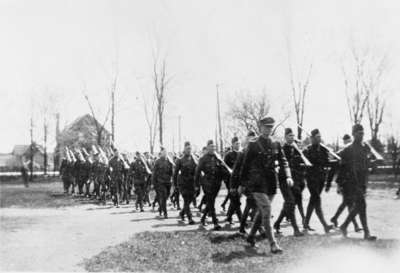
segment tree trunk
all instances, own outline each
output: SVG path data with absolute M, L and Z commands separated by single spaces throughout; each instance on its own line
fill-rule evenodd
M 158 111 L 159 119 L 159 138 L 160 146 L 164 145 L 163 144 L 163 115 L 161 111 Z
M 44 128 L 44 175 L 47 175 L 48 156 L 47 153 L 47 132 L 48 134 L 47 125 L 45 121 Z
M 302 138 L 302 129 L 301 128 L 297 126 L 297 137 L 300 141 Z

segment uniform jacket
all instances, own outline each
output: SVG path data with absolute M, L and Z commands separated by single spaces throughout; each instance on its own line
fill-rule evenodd
M 184 155 L 176 160 L 176 164 L 174 172 L 173 179 L 174 186 L 179 188 L 180 191 L 183 195 L 186 192 L 190 193 L 194 193 L 195 189 L 195 171 L 197 166 L 192 154 L 188 155 Z
M 155 161 L 153 172 L 152 175 L 152 181 L 153 185 L 166 184 L 171 184 L 171 180 L 173 173 L 173 166 L 171 162 L 166 158 L 160 158 Z
M 195 182 L 198 187 L 200 184 L 201 174 L 203 171 L 204 175 L 202 181 L 203 192 L 211 192 L 218 191 L 221 185 L 221 181 L 228 178 L 230 174 L 222 164 L 215 154 L 207 153 L 201 157 L 198 165 L 195 172 Z
M 260 192 L 268 194 L 275 194 L 277 186 L 277 177 L 274 169 L 278 166 L 286 172 L 290 173 L 288 163 L 279 142 L 273 141 L 270 137 L 266 138 L 261 136 L 250 142 L 248 148 L 245 153 L 240 172 L 240 181 L 248 181 L 247 187 L 250 192 Z

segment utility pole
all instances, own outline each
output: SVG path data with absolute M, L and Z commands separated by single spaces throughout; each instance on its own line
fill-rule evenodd
M 47 175 L 48 156 L 47 153 L 47 143 L 48 127 L 46 117 L 44 119 L 44 175 Z
M 182 145 L 181 139 L 182 141 L 181 136 L 181 115 L 178 115 L 178 143 L 179 147 L 178 145 L 178 150 L 181 149 L 182 149 L 181 143 Z
M 29 166 L 30 172 L 30 181 L 33 181 L 33 144 L 34 146 L 33 137 L 33 113 L 31 114 L 30 127 L 30 160 Z
M 111 109 L 111 125 L 112 133 L 111 131 L 112 142 L 115 143 L 115 96 L 116 80 L 114 80 L 111 93 L 111 104 L 112 102 Z
M 217 97 L 217 112 L 218 126 L 219 140 L 220 152 L 222 155 L 223 151 L 223 147 L 222 132 L 221 118 L 220 107 L 219 88 L 219 84 L 216 85 Z

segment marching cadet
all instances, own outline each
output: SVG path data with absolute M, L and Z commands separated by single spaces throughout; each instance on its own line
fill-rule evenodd
M 73 163 L 68 152 L 69 151 L 66 151 L 66 155 L 62 160 L 59 172 L 60 172 L 61 177 L 63 182 L 64 189 L 64 193 L 67 194 L 68 194 L 70 186 L 72 185 L 73 175 Z
M 93 160 L 90 155 L 86 150 L 84 147 L 81 150 L 83 156 L 85 160 L 84 167 L 85 172 L 86 176 L 84 179 L 85 183 L 84 185 L 85 187 L 85 195 L 86 197 L 90 197 L 90 186 L 93 181 L 94 181 Z
M 135 203 L 137 210 L 139 206 L 141 212 L 143 212 L 143 204 L 145 197 L 146 192 L 147 180 L 148 176 L 152 173 L 148 170 L 148 167 L 144 164 L 147 164 L 144 160 L 139 152 L 136 152 L 136 156 L 135 160 L 131 163 L 130 169 L 133 179 L 134 190 L 137 198 L 136 201 L 136 205 Z
M 342 201 L 333 217 L 330 220 L 332 224 L 336 227 L 338 226 L 338 219 L 341 214 L 344 210 L 347 207 L 349 211 L 350 211 L 352 204 L 352 199 L 350 193 L 351 181 L 346 181 L 346 176 L 345 172 L 343 168 L 340 168 L 338 174 L 336 181 L 338 188 L 338 192 L 342 194 Z M 343 143 L 345 146 L 349 145 L 352 141 L 350 135 L 346 134 L 343 137 Z M 352 221 L 354 228 L 355 231 L 358 232 L 362 230 L 359 226 L 355 218 Z
M 311 131 L 311 144 L 304 150 L 304 154 L 313 165 L 306 170 L 306 176 L 307 186 L 310 193 L 310 197 L 309 202 L 307 209 L 304 225 L 305 230 L 313 231 L 309 224 L 313 211 L 315 210 L 316 214 L 324 228 L 326 234 L 334 227 L 326 223 L 323 213 L 321 203 L 321 195 L 323 188 L 324 190 L 327 174 L 325 168 L 329 166 L 329 154 L 328 150 L 321 145 L 321 135 L 319 129 L 315 129 Z M 331 184 L 329 180 L 327 185 Z
M 122 184 L 121 191 L 122 201 L 125 201 L 127 205 L 128 204 L 129 204 L 131 196 L 131 189 L 132 189 L 129 177 L 128 178 L 128 174 L 130 167 L 129 160 L 126 154 L 121 154 L 121 160 L 123 161 L 124 165 L 123 179 Z
M 158 202 L 160 207 L 159 211 L 163 214 L 164 218 L 168 218 L 167 207 L 167 200 L 170 194 L 171 186 L 171 180 L 173 173 L 173 163 L 169 160 L 166 149 L 162 147 L 160 154 L 160 158 L 155 161 L 154 169 L 152 175 L 152 183 L 156 190 L 158 197 Z
M 78 148 L 75 152 L 76 160 L 76 161 L 74 165 L 75 175 L 75 180 L 78 187 L 78 193 L 79 195 L 83 195 L 83 187 L 85 183 L 85 180 L 87 176 L 87 172 L 85 164 L 85 160 L 83 156 L 80 152 Z
M 111 174 L 108 159 L 105 153 L 102 149 L 101 147 L 98 147 L 99 152 L 98 157 L 98 161 L 96 165 L 95 163 L 96 177 L 97 183 L 99 184 L 99 188 L 100 192 L 99 200 L 103 202 L 104 206 L 106 203 L 106 197 L 107 193 L 110 188 L 111 177 L 110 176 Z
M 228 192 L 224 202 L 226 202 L 229 198 L 230 204 L 228 208 L 227 217 L 225 222 L 232 223 L 232 217 L 235 212 L 240 222 L 242 214 L 240 207 L 240 197 L 237 193 L 237 191 L 231 191 L 231 185 L 232 176 L 229 181 L 224 181 Z M 240 150 L 240 143 L 239 138 L 235 136 L 231 141 L 232 145 L 232 149 L 227 153 L 224 159 L 225 163 L 229 168 L 233 169 L 237 160 L 241 153 Z M 236 171 L 237 175 L 239 174 L 239 170 Z M 222 206 L 225 211 L 224 203 Z
M 224 165 L 225 164 L 222 160 L 217 157 L 216 152 L 216 147 L 212 139 L 207 142 L 207 153 L 200 158 L 199 163 L 196 169 L 195 174 L 195 179 L 196 187 L 199 187 L 200 184 L 201 172 L 205 173 L 202 188 L 203 186 L 204 198 L 206 207 L 201 218 L 201 223 L 204 227 L 206 224 L 206 218 L 208 214 L 212 217 L 212 219 L 214 226 L 214 230 L 220 230 L 221 226 L 218 224 L 218 220 L 216 216 L 215 209 L 215 200 L 217 196 L 220 189 L 221 185 L 223 179 L 229 179 L 229 173 Z
M 111 173 L 111 183 L 110 188 L 114 206 L 119 207 L 120 196 L 120 192 L 124 177 L 125 166 L 123 161 L 120 157 L 119 151 L 116 149 L 114 149 L 114 155 L 109 162 L 109 165 Z
M 205 197 L 204 193 L 202 197 L 203 198 L 201 198 L 199 206 L 197 207 L 200 213 L 201 211 L 202 213 L 202 209 L 203 205 L 206 205 Z M 207 147 L 203 147 L 200 155 L 200 158 L 206 154 L 207 154 Z M 200 187 L 203 188 L 204 175 L 205 174 L 201 173 L 200 180 Z
M 294 134 L 291 128 L 285 128 L 285 142 L 282 148 L 289 165 L 294 183 L 293 187 L 289 187 L 286 182 L 284 174 L 281 170 L 280 174 L 279 185 L 284 201 L 283 207 L 275 223 L 274 224 L 274 228 L 278 234 L 280 231 L 280 224 L 284 217 L 288 218 L 293 228 L 294 232 L 294 236 L 298 237 L 304 235 L 298 228 L 296 219 L 295 214 L 295 208 L 297 203 L 302 219 L 304 219 L 304 215 L 302 203 L 302 192 L 305 186 L 304 181 L 304 163 L 301 156 L 301 151 L 296 149 L 294 145 L 296 145 L 294 142 Z
M 365 197 L 368 179 L 368 167 L 371 154 L 371 148 L 367 145 L 363 143 L 364 132 L 363 125 L 357 124 L 352 127 L 353 142 L 342 150 L 339 154 L 341 158 L 341 167 L 345 173 L 346 179 L 346 183 L 348 183 L 348 190 L 353 202 L 351 209 L 348 216 L 344 222 L 339 228 L 345 237 L 347 236 L 347 227 L 357 214 L 359 214 L 361 224 L 364 231 L 364 240 L 375 241 L 377 237 L 371 235 L 368 226 L 367 221 L 366 202 Z
M 239 233 L 246 233 L 245 228 L 247 225 L 247 219 L 251 211 L 252 217 L 253 220 L 256 209 L 257 208 L 253 197 L 248 191 L 246 186 L 248 182 L 242 181 L 244 182 L 240 181 L 240 174 L 241 168 L 243 161 L 245 152 L 248 147 L 249 142 L 253 140 L 254 142 L 255 132 L 250 131 L 247 135 L 243 144 L 243 151 L 239 155 L 234 166 L 233 171 L 230 182 L 231 184 L 231 190 L 240 197 L 238 190 L 239 186 L 242 185 L 242 189 L 245 188 L 243 193 L 246 197 L 246 205 L 241 217 L 240 222 Z
M 275 123 L 274 119 L 270 117 L 263 117 L 259 123 L 261 135 L 254 141 L 249 143 L 248 148 L 245 153 L 241 168 L 240 177 L 240 183 L 247 181 L 247 185 L 242 184 L 239 188 L 239 193 L 243 192 L 243 186 L 246 186 L 251 193 L 256 203 L 258 210 L 255 220 L 247 239 L 251 246 L 255 246 L 255 233 L 262 224 L 265 228 L 265 235 L 268 239 L 270 244 L 272 253 L 281 253 L 282 251 L 275 238 L 272 229 L 270 221 L 271 215 L 271 204 L 277 188 L 277 179 L 275 171 L 276 163 L 284 170 L 288 186 L 292 186 L 293 182 L 288 164 L 279 142 L 273 141 L 270 136 Z
M 185 142 L 183 156 L 177 159 L 175 168 L 173 178 L 174 187 L 177 188 L 182 195 L 184 202 L 183 208 L 179 214 L 183 222 L 184 221 L 185 214 L 188 218 L 190 226 L 196 223 L 192 220 L 192 214 L 190 208 L 190 204 L 193 200 L 198 189 L 195 184 L 194 177 L 197 164 L 197 161 L 191 151 L 191 146 L 190 142 Z

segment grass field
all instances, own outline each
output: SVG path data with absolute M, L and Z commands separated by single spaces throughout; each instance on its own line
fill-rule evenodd
M 319 270 L 328 269 L 329 263 L 324 265 L 322 258 L 339 256 L 342 260 L 349 252 L 358 253 L 367 253 L 365 258 L 372 257 L 374 262 L 378 259 L 395 261 L 396 250 L 399 245 L 399 240 L 380 240 L 375 243 L 369 243 L 359 239 L 343 239 L 337 233 L 329 236 L 321 235 L 312 235 L 300 238 L 289 236 L 279 238 L 280 244 L 286 251 L 280 255 L 274 255 L 269 252 L 269 247 L 266 242 L 261 243 L 258 249 L 249 248 L 240 234 L 215 234 L 207 232 L 190 231 L 188 232 L 159 232 L 153 233 L 147 232 L 139 234 L 128 241 L 117 246 L 108 248 L 94 257 L 84 262 L 85 269 L 89 271 L 129 271 L 186 272 L 296 272 L 308 272 L 298 269 L 307 267 L 307 261 L 317 266 L 321 266 Z M 359 260 L 355 259 L 347 266 L 356 267 Z M 317 258 L 320 263 L 311 262 Z M 362 268 L 364 269 L 368 262 L 364 262 Z M 360 272 L 355 268 L 350 272 Z M 336 262 L 331 259 L 330 264 Z M 345 272 L 339 270 L 335 272 Z
M 73 206 L 93 202 L 86 199 L 63 194 L 62 183 L 58 180 L 55 181 L 31 183 L 27 189 L 23 184 L 16 184 L 4 183 L 0 184 L 0 208 L 12 207 L 19 208 L 56 208 L 68 206 Z

